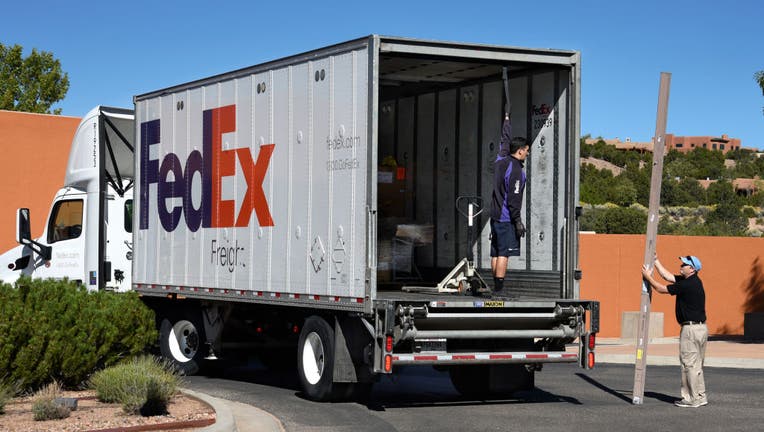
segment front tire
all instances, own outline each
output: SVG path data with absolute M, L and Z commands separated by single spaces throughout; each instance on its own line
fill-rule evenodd
M 301 386 L 307 398 L 317 401 L 326 401 L 332 399 L 334 390 L 333 377 L 335 340 L 333 328 L 322 318 L 315 316 L 311 316 L 306 320 L 301 332 L 298 344 L 298 373 Z
M 205 345 L 205 337 L 203 328 L 197 320 L 184 318 L 177 319 L 165 318 L 161 321 L 160 329 L 160 351 L 162 356 L 171 361 L 182 374 L 187 375 L 193 375 L 199 372 L 204 358 L 206 354 Z

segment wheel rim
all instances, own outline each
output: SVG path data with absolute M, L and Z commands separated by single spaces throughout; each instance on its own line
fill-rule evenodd
M 176 323 L 171 330 L 169 336 L 168 341 L 170 352 L 175 360 L 182 363 L 188 362 L 194 358 L 199 348 L 199 338 L 197 330 L 193 324 L 186 320 L 181 320 Z
M 325 357 L 324 356 L 324 348 L 320 337 L 316 332 L 312 332 L 306 337 L 302 352 L 302 365 L 303 373 L 307 381 L 312 385 L 317 384 L 323 374 Z

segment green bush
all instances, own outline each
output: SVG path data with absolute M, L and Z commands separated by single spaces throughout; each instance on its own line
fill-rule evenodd
M 57 382 L 53 382 L 42 388 L 34 397 L 32 407 L 33 417 L 35 421 L 39 421 L 61 419 L 69 417 L 71 412 L 70 408 L 59 403 L 55 400 L 61 396 L 61 387 Z
M 743 206 L 741 210 L 744 217 L 749 218 L 754 218 L 757 216 L 757 212 L 755 208 L 751 206 Z
M 85 382 L 94 371 L 115 364 L 120 360 L 143 352 L 156 341 L 153 312 L 142 303 L 136 293 L 89 292 L 84 288 L 68 281 L 46 280 L 33 280 L 23 277 L 14 286 L 0 283 L 0 369 L 6 373 L 10 381 L 17 383 L 21 389 L 38 389 L 54 380 L 68 387 L 75 387 Z
M 585 207 L 582 215 L 580 219 L 580 229 L 583 231 L 594 231 L 598 233 L 619 234 L 635 234 L 644 233 L 646 229 L 647 219 L 646 213 L 638 207 L 631 207 L 625 208 L 610 204 L 601 206 L 589 207 Z
M 149 356 L 141 356 L 115 366 L 105 369 L 94 374 L 90 381 L 90 387 L 95 389 L 98 399 L 103 402 L 112 403 L 120 403 L 125 413 L 140 414 L 145 416 L 166 414 L 169 401 L 176 392 L 182 380 L 178 372 L 171 363 Z
M 3 414 L 6 403 L 11 399 L 14 393 L 13 388 L 9 384 L 2 380 L 0 380 L 0 414 Z

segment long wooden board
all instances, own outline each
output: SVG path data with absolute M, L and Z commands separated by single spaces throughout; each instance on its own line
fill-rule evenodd
M 660 76 L 659 98 L 653 149 L 653 157 L 645 249 L 644 264 L 652 268 L 656 251 L 656 242 L 659 218 L 660 194 L 662 180 L 663 162 L 665 147 L 665 138 L 671 74 L 663 71 Z M 632 403 L 638 405 L 643 403 L 646 373 L 647 357 L 647 349 L 649 337 L 649 324 L 651 300 L 651 289 L 646 281 L 642 279 L 639 323 L 637 331 L 635 373 Z

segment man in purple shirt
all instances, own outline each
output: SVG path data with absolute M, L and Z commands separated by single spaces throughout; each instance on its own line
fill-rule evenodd
M 494 166 L 494 186 L 491 209 L 491 263 L 494 280 L 494 292 L 502 291 L 509 256 L 520 256 L 520 238 L 525 235 L 526 230 L 521 218 L 521 212 L 526 176 L 523 170 L 523 164 L 529 153 L 530 147 L 525 138 L 511 136 L 511 124 L 509 115 L 505 113 L 499 150 Z

